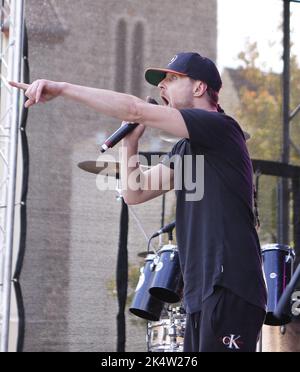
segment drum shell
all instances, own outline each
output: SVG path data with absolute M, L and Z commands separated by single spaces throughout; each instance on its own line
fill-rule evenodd
M 154 275 L 153 266 L 153 261 L 154 257 L 151 255 L 146 258 L 144 267 L 142 268 L 141 273 L 138 284 L 132 304 L 129 310 L 131 313 L 143 319 L 151 321 L 159 321 L 164 305 L 164 303 L 156 298 L 155 298 L 149 293 L 149 289 Z
M 154 297 L 158 299 L 167 303 L 178 303 L 182 299 L 183 285 L 183 280 L 180 266 L 178 250 L 173 248 L 167 248 L 162 249 L 159 253 L 159 261 L 155 269 L 155 273 L 150 289 L 150 294 Z
M 147 329 L 147 340 L 148 352 L 183 352 L 184 344 L 184 340 L 186 324 L 186 314 L 181 312 L 177 311 L 175 315 L 174 312 L 171 316 L 167 316 L 163 315 L 162 316 L 159 322 L 149 322 Z
M 280 299 L 291 279 L 293 272 L 293 266 L 295 257 L 295 253 L 293 249 L 287 246 L 276 244 L 270 245 L 263 246 L 262 252 L 264 272 L 265 274 L 268 291 L 268 295 L 267 314 L 265 324 L 272 326 L 282 326 L 290 323 L 292 319 L 291 310 L 291 306 L 288 305 L 281 318 L 279 320 L 274 314 Z

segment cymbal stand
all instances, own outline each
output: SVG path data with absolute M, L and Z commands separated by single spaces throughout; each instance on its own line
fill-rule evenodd
M 161 227 L 162 229 L 165 225 L 165 215 L 166 199 L 166 194 L 163 194 L 162 199 L 162 206 L 161 223 Z M 164 244 L 163 243 L 163 235 L 160 235 L 159 238 L 159 245 L 160 249 Z

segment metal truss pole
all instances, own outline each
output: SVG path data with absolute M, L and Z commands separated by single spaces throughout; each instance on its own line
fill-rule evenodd
M 24 25 L 24 4 L 25 0 L 5 0 L 4 3 L 9 11 L 8 19 L 9 27 L 9 41 L 7 49 L 1 56 L 1 90 L 6 90 L 6 104 L 1 107 L 4 111 L 4 118 L 1 111 L 1 120 L 0 124 L 3 128 L 4 135 L 6 138 L 6 145 L 2 154 L 5 169 L 3 172 L 5 177 L 3 186 L 7 188 L 5 205 L 1 207 L 5 210 L 4 227 L 3 231 L 4 235 L 3 258 L 2 266 L 3 270 L 2 277 L 3 281 L 2 302 L 1 352 L 7 352 L 9 343 L 10 306 L 11 300 L 12 268 L 14 228 L 15 205 L 16 185 L 17 155 L 20 105 L 20 95 L 19 90 L 10 88 L 7 81 L 20 81 L 22 60 L 21 56 Z M 2 75 L 3 62 L 6 64 L 6 68 L 7 76 Z M 4 61 L 7 54 L 8 56 L 8 62 Z
M 283 131 L 282 135 L 283 139 L 282 154 L 282 163 L 289 164 L 290 160 L 290 0 L 283 0 L 284 10 L 284 52 L 283 59 L 284 63 L 283 80 L 282 84 L 283 86 Z M 289 224 L 290 220 L 289 215 L 289 203 L 290 199 L 289 190 L 289 181 L 286 179 L 280 179 L 279 196 L 279 224 L 278 228 L 279 242 L 283 244 L 289 244 Z

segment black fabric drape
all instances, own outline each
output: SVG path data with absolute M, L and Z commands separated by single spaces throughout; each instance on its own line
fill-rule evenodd
M 128 241 L 128 236 L 129 218 L 128 207 L 122 198 L 122 205 L 120 223 L 120 227 L 119 248 L 117 264 L 117 273 L 116 277 L 117 281 L 117 290 L 118 296 L 119 312 L 117 316 L 117 330 L 118 334 L 117 345 L 117 352 L 125 352 L 126 342 L 126 323 L 125 312 L 127 296 L 128 282 L 128 251 L 127 247 Z
M 25 252 L 26 235 L 27 227 L 27 221 L 26 206 L 28 189 L 29 169 L 29 150 L 27 136 L 26 131 L 26 127 L 28 116 L 28 110 L 24 106 L 21 113 L 21 132 L 20 132 L 22 148 L 23 172 L 22 188 L 21 201 L 22 202 L 21 209 L 21 228 L 20 245 L 18 258 L 14 275 L 14 279 L 18 280 L 20 276 Z M 28 43 L 27 30 L 25 25 L 24 33 L 23 50 L 23 64 L 24 68 L 23 77 L 24 83 L 30 83 L 30 74 L 28 58 Z
M 20 242 L 19 249 L 15 271 L 13 275 L 15 292 L 18 311 L 18 329 L 17 352 L 22 352 L 24 343 L 25 331 L 25 311 L 21 287 L 19 280 L 20 278 L 25 252 L 26 244 L 27 222 L 27 198 L 28 190 L 29 168 L 29 150 L 26 129 L 28 114 L 28 109 L 23 108 L 21 114 L 21 131 L 20 133 L 22 149 L 23 171 L 21 198 L 20 221 Z M 28 56 L 28 42 L 27 29 L 25 24 L 24 28 L 23 51 L 23 80 L 26 84 L 30 82 L 30 74 Z

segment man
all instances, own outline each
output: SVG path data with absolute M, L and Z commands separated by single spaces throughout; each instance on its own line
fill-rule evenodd
M 253 201 L 252 167 L 243 132 L 237 122 L 225 114 L 218 104 L 218 96 L 222 83 L 218 70 L 212 61 L 195 53 L 180 53 L 173 58 L 166 69 L 147 69 L 145 78 L 149 83 L 159 87 L 164 106 L 151 105 L 136 97 L 105 90 L 101 90 L 43 80 L 38 80 L 29 86 L 19 83 L 11 83 L 12 86 L 26 90 L 27 107 L 61 96 L 85 104 L 101 113 L 129 122 L 137 122 L 141 125 L 123 140 L 122 174 L 123 194 L 127 204 L 141 204 L 166 192 L 166 185 L 170 188 L 187 174 L 192 174 L 193 179 L 199 175 L 199 157 L 204 159 L 204 197 L 193 198 L 184 181 L 177 190 L 177 238 L 184 281 L 184 303 L 187 313 L 187 321 L 184 350 L 191 352 L 254 352 L 265 317 L 266 292 L 261 263 L 260 245 L 256 231 L 252 207 Z M 146 173 L 140 172 L 138 162 L 128 167 L 128 161 L 138 153 L 138 142 L 147 126 L 160 129 L 183 139 L 177 143 L 165 161 Z M 132 172 L 139 172 L 140 188 L 131 189 L 129 179 Z M 174 155 L 182 159 L 188 158 L 190 162 L 182 162 L 180 167 L 172 159 Z M 159 189 L 151 189 L 154 180 L 159 180 Z M 168 166 L 172 171 L 165 172 Z

